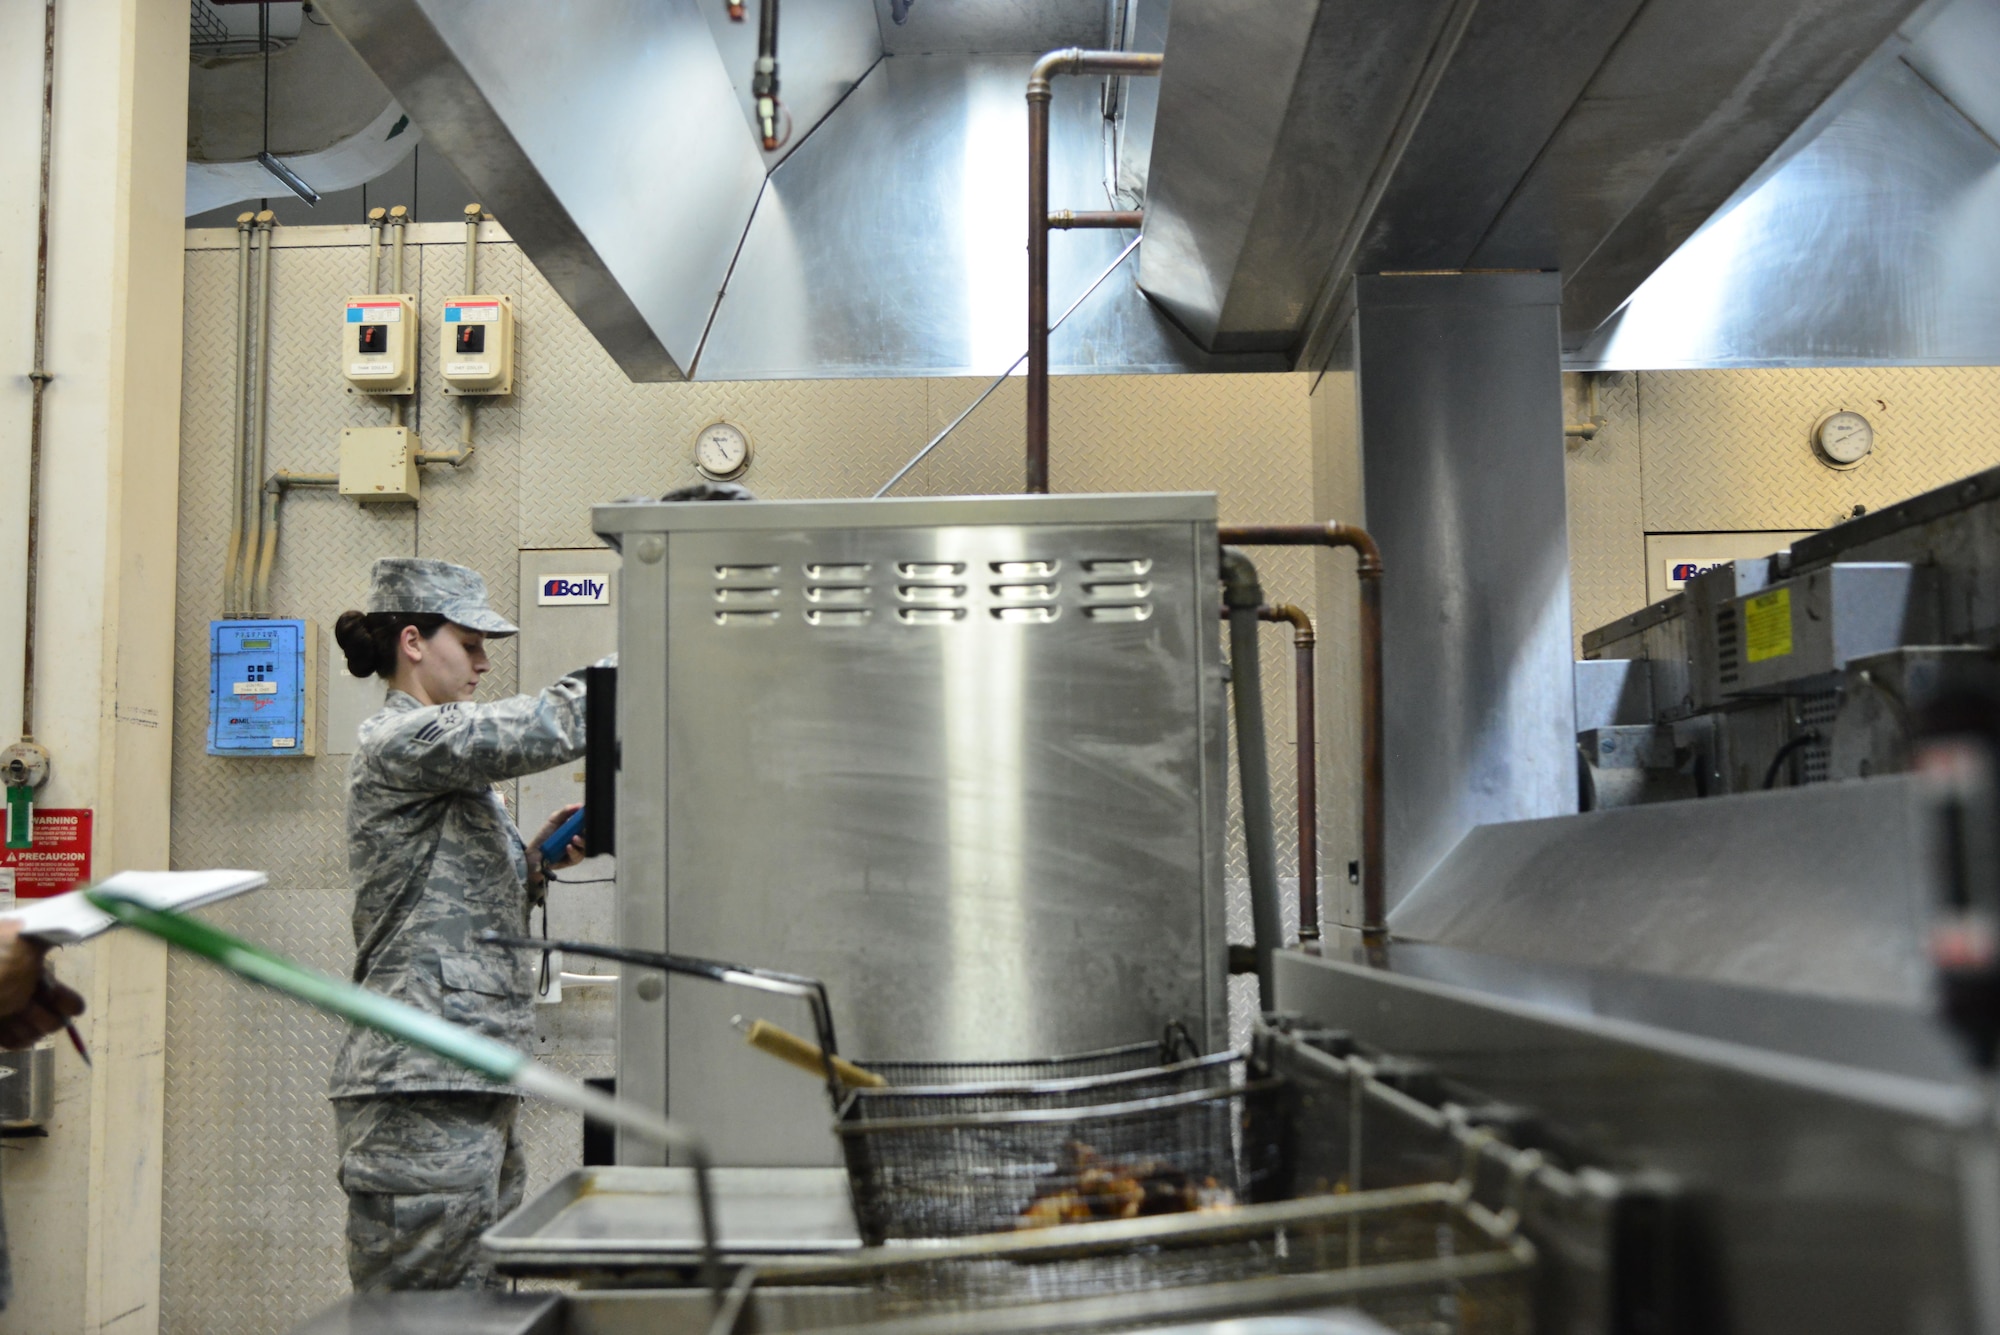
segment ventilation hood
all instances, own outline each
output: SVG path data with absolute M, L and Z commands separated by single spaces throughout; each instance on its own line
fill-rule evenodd
M 765 153 L 754 136 L 750 86 L 757 22 L 730 23 L 722 0 L 589 0 L 558 7 L 527 0 L 323 0 L 320 6 L 517 241 L 629 376 L 636 380 L 999 374 L 1026 349 L 1026 75 L 1036 56 L 1057 46 L 1103 46 L 1115 24 L 1135 42 L 1162 29 L 1160 0 L 1083 0 L 917 0 L 899 25 L 883 0 L 785 0 L 780 21 L 780 84 L 792 134 L 780 151 Z M 1218 357 L 1203 351 L 1137 291 L 1129 260 L 1052 338 L 1055 371 L 1283 370 L 1280 357 Z M 1052 199 L 1057 207 L 1104 210 L 1116 180 L 1122 127 L 1144 117 L 1105 118 L 1103 81 L 1067 79 L 1058 86 L 1052 138 Z M 1120 253 L 1132 234 L 1082 230 L 1053 238 L 1052 301 L 1060 312 Z
M 1580 370 L 1829 365 L 2000 365 L 2000 258 L 1993 226 L 2000 201 L 2000 0 L 1956 0 L 1900 32 L 1736 199 L 1674 254 L 1569 364 Z
M 1052 133 L 1053 208 L 1145 208 L 1143 246 L 1051 339 L 1056 372 L 1272 370 L 1325 365 L 1357 272 L 1560 270 L 1565 347 L 1580 356 L 1660 264 L 1811 132 L 1895 41 L 1919 0 L 1539 0 L 1505 6 L 1469 0 L 1173 0 L 1051 0 L 783 0 L 779 61 L 792 135 L 772 154 L 753 135 L 749 87 L 756 23 L 731 24 L 722 0 L 480 0 L 321 0 L 321 9 L 634 380 L 995 374 L 1025 349 L 1025 74 L 1037 54 L 1070 44 L 1167 50 L 1160 80 L 1057 80 Z M 1125 247 L 1130 234 L 1077 230 L 1052 236 L 1052 310 L 1062 311 Z

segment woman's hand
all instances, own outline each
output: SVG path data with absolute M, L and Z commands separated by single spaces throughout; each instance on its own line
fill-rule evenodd
M 545 865 L 540 851 L 542 846 L 570 816 L 580 809 L 582 804 L 574 803 L 558 809 L 527 844 L 526 849 L 531 884 L 542 883 L 548 870 L 573 866 L 581 862 L 588 853 L 581 835 L 572 838 L 560 861 Z
M 16 922 L 0 922 L 0 1048 L 13 1049 L 25 1048 L 41 1038 L 62 1028 L 67 1019 L 82 1013 L 85 1005 L 81 996 L 46 972 L 44 963 L 47 947 L 33 938 L 22 938 Z

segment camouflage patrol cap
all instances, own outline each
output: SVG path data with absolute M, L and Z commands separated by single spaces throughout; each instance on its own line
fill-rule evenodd
M 382 558 L 373 563 L 367 612 L 436 613 L 463 627 L 497 637 L 516 635 L 519 629 L 491 608 L 483 576 L 468 568 L 441 560 L 417 558 Z

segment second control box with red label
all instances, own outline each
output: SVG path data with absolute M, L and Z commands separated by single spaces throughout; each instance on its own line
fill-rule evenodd
M 514 315 L 511 298 L 505 295 L 457 296 L 446 300 L 440 330 L 439 364 L 448 395 L 504 395 L 512 393 Z
M 342 336 L 341 368 L 351 393 L 403 395 L 413 393 L 415 378 L 416 322 L 415 301 L 411 295 L 384 294 L 350 297 L 346 304 Z

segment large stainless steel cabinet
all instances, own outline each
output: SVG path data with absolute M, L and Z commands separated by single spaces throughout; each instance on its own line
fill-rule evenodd
M 596 509 L 595 529 L 624 552 L 620 631 L 619 915 L 623 942 L 819 975 L 830 987 L 842 1050 L 858 1057 L 1005 1058 L 1076 1051 L 1151 1037 L 1175 1017 L 1216 1046 L 1226 1033 L 1221 884 L 1225 820 L 1224 722 L 1214 498 L 1209 494 L 619 505 Z M 808 1033 L 806 1017 L 783 1002 L 681 978 L 660 991 L 628 969 L 618 997 L 619 1090 L 685 1119 L 709 1137 L 721 1162 L 795 1164 L 837 1161 L 823 1087 L 746 1046 L 730 1018 L 755 1014 Z M 635 1143 L 620 1150 L 627 1162 L 648 1161 Z

